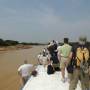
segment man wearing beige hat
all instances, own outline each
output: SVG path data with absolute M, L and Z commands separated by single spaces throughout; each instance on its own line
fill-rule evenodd
M 90 64 L 90 52 L 89 54 L 90 51 L 86 42 L 86 37 L 80 37 L 79 40 L 79 42 L 76 48 L 73 47 L 73 55 L 75 62 L 75 66 L 73 72 L 72 76 L 73 74 L 73 79 L 70 81 L 69 90 L 76 90 L 77 85 L 79 80 L 80 80 L 81 84 L 81 90 L 90 90 L 89 80 L 90 82 L 89 78 L 90 80 L 89 75 L 90 70 L 89 72 Z

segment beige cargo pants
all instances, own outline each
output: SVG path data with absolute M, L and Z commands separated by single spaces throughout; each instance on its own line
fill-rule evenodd
M 76 90 L 77 85 L 79 80 L 80 80 L 81 84 L 81 90 L 90 90 L 90 85 L 89 74 L 83 74 L 81 70 L 82 69 L 76 68 L 73 73 L 72 77 L 70 77 L 74 79 L 71 79 L 69 87 L 69 90 Z

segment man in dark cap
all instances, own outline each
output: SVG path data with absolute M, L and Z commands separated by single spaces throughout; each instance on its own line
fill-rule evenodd
M 60 65 L 62 77 L 61 81 L 62 79 L 62 82 L 65 82 L 66 81 L 65 74 L 65 68 L 67 67 L 69 60 L 70 58 L 71 60 L 70 54 L 71 56 L 71 51 L 72 47 L 73 46 L 69 45 L 68 39 L 69 40 L 68 38 L 64 38 L 64 44 L 60 47 L 59 52 L 61 53 L 59 53 L 61 58 L 60 61 Z

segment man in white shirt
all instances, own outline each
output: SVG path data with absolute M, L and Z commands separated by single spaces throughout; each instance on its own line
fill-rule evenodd
M 47 60 L 51 59 L 49 57 L 49 56 L 44 53 L 43 53 L 40 59 L 41 59 L 43 67 L 44 65 L 44 68 L 47 64 Z
M 27 61 L 28 60 L 25 60 L 23 65 L 21 65 L 18 69 L 18 73 L 21 77 L 23 85 L 25 85 L 25 84 L 29 78 L 30 76 L 30 71 L 33 66 L 32 64 L 28 64 Z
M 57 54 L 59 62 L 60 62 L 61 57 L 60 56 L 60 50 L 61 46 L 58 46 L 57 49 Z

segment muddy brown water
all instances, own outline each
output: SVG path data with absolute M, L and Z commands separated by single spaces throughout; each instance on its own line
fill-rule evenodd
M 17 72 L 18 67 L 22 64 L 24 63 L 22 62 L 26 59 L 27 59 L 29 63 L 36 64 L 37 64 L 37 57 L 38 53 L 42 51 L 42 49 L 46 46 L 33 46 L 33 48 L 20 50 L 10 51 L 8 51 L 4 53 L 0 53 L 0 90 L 19 90 L 20 83 L 20 79 L 18 78 L 20 78 Z

